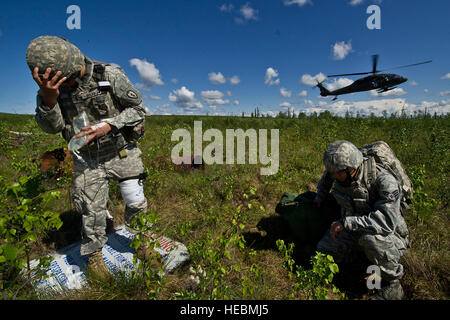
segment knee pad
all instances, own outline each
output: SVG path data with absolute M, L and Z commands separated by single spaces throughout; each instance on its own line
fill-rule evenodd
M 147 208 L 147 202 L 143 190 L 143 185 L 141 180 L 137 179 L 131 179 L 120 182 L 119 184 L 121 191 L 122 197 L 125 203 L 125 211 L 124 216 L 126 225 L 130 225 L 134 218 L 137 214 L 146 210 Z
M 132 207 L 144 202 L 146 200 L 144 195 L 142 182 L 138 179 L 131 179 L 120 182 L 119 184 L 123 200 L 128 207 Z

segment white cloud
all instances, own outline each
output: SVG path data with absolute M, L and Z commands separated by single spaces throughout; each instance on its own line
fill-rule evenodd
M 446 96 L 450 95 L 450 91 L 446 91 L 444 92 L 440 92 L 440 96 Z
M 172 83 L 177 84 L 178 82 L 179 81 L 175 78 L 172 78 L 171 81 Z
M 223 12 L 227 12 L 227 13 L 232 11 L 234 7 L 233 4 L 222 4 L 219 8 L 219 10 Z
M 150 110 L 147 106 L 144 105 L 144 110 L 145 108 L 146 115 L 151 115 L 152 114 Z
M 447 73 L 447 74 L 441 77 L 441 79 L 444 79 L 442 80 L 446 79 L 450 79 L 450 73 Z
M 157 96 L 150 95 L 149 98 L 152 100 L 161 100 L 161 97 Z
M 145 60 L 141 60 L 139 59 L 136 58 L 129 60 L 131 66 L 135 66 L 137 68 L 140 78 L 144 81 L 147 86 L 158 85 L 164 85 L 164 83 L 161 79 L 160 71 L 156 68 L 154 64 L 148 62 L 144 59 Z
M 216 84 L 224 84 L 226 81 L 226 79 L 221 72 L 215 73 L 216 72 L 212 72 L 208 74 L 208 77 L 211 83 Z
M 275 117 L 278 113 L 273 112 L 275 111 L 270 110 L 263 112 L 260 113 L 266 116 Z
M 291 98 L 292 94 L 292 92 L 287 90 L 288 89 L 282 88 L 280 88 L 280 93 L 282 97 L 287 98 Z
M 165 110 L 171 106 L 169 105 L 171 104 L 168 103 L 155 107 L 159 110 Z
M 241 7 L 239 11 L 242 16 L 246 21 L 253 20 L 257 20 L 258 11 L 251 7 L 249 3 L 247 3 Z
M 414 80 L 410 82 L 409 85 L 412 86 L 418 86 L 418 83 Z
M 165 103 L 167 104 L 160 105 L 156 107 L 156 112 L 160 114 L 166 115 L 170 115 L 169 111 L 168 113 L 168 107 L 169 109 L 170 105 L 169 103 Z
M 233 103 L 235 105 L 239 105 L 239 100 L 234 100 Z
M 428 93 L 430 91 L 428 89 L 424 89 L 424 93 Z
M 327 110 L 336 115 L 344 117 L 347 111 L 355 115 L 358 113 L 362 115 L 368 116 L 372 113 L 376 116 L 382 116 L 385 110 L 389 115 L 393 113 L 400 115 L 403 109 L 408 115 L 412 115 L 416 112 L 427 110 L 428 113 L 446 114 L 450 112 L 450 99 L 445 100 L 438 102 L 423 101 L 417 104 L 408 104 L 404 98 L 393 98 L 388 99 L 348 102 L 341 100 L 328 104 L 321 103 L 317 106 L 312 105 L 309 103 L 306 104 L 307 107 L 300 111 L 307 113 L 311 113 L 315 112 L 319 113 Z
M 364 0 L 351 0 L 349 3 L 349 5 L 354 6 L 356 6 L 364 2 Z M 382 3 L 382 0 L 373 0 L 375 3 L 380 4 Z
M 230 84 L 235 85 L 239 84 L 241 82 L 240 78 L 236 75 L 233 76 L 229 79 L 230 83 Z
M 315 103 L 311 100 L 306 99 L 305 101 L 304 99 L 304 103 L 306 106 L 313 107 L 315 106 Z
M 176 114 L 183 115 L 192 115 L 194 114 L 193 111 L 187 111 L 183 109 L 180 109 L 176 111 Z
M 226 94 L 228 95 L 226 96 L 232 96 L 232 92 L 228 90 L 227 90 Z
M 428 113 L 432 113 L 436 112 L 438 114 L 445 114 L 450 113 L 450 99 L 446 99 L 448 100 L 443 100 L 439 102 L 429 101 L 423 101 L 419 104 L 407 104 L 407 111 L 409 111 L 409 114 L 413 114 L 414 111 L 419 111 L 419 110 L 423 111 L 427 110 Z
M 208 74 L 208 78 L 212 84 L 225 84 L 227 80 L 225 76 L 220 72 L 212 72 Z M 240 83 L 241 81 L 240 79 L 236 74 L 228 79 L 231 85 L 236 85 Z
M 222 98 L 226 95 L 220 91 L 216 90 L 211 90 L 207 91 L 203 91 L 201 92 L 201 96 L 205 102 L 208 106 L 213 106 L 229 104 L 230 100 L 225 100 Z
M 307 92 L 308 91 L 304 90 L 300 92 L 296 95 L 299 97 L 306 97 L 307 96 Z
M 270 67 L 266 69 L 266 73 L 264 78 L 264 82 L 265 84 L 270 86 L 276 84 L 274 85 L 278 85 L 280 83 L 280 79 L 276 79 L 279 75 L 277 71 L 277 70 L 274 69 Z
M 180 89 L 174 90 L 171 94 L 170 92 L 168 97 L 170 101 L 174 103 L 179 107 L 180 107 L 185 111 L 195 111 L 199 110 L 203 108 L 203 106 L 199 101 L 194 98 L 195 94 L 194 92 L 189 90 L 184 86 L 183 85 Z
M 277 80 L 271 81 L 269 85 L 279 85 L 280 81 L 280 79 L 275 79 Z
M 379 93 L 375 90 L 371 90 L 370 92 L 370 96 L 373 97 L 392 97 L 405 95 L 407 92 L 403 90 L 405 89 L 400 88 L 396 88 L 385 92 Z
M 296 4 L 297 5 L 300 7 L 301 7 L 308 3 L 312 4 L 313 3 L 309 0 L 285 0 L 284 3 L 285 6 L 288 6 Z
M 134 85 L 137 89 L 145 91 L 150 91 L 150 86 L 146 84 L 142 83 L 137 83 Z
M 293 105 L 289 102 L 283 102 L 278 106 L 281 108 L 285 108 L 285 109 L 293 107 L 291 106 Z
M 355 6 L 360 4 L 364 1 L 362 0 L 351 0 L 349 4 L 352 6 Z
M 315 86 L 319 83 L 324 81 L 328 78 L 322 73 L 319 73 L 318 75 L 312 76 L 308 74 L 304 74 L 301 78 L 301 83 L 305 85 L 311 86 Z
M 236 15 L 234 18 L 235 23 L 240 24 L 244 24 L 248 22 L 253 20 L 254 21 L 258 20 L 258 15 L 259 11 L 255 9 L 251 6 L 249 2 L 247 2 L 238 9 L 234 10 L 234 5 L 232 4 L 222 4 L 219 8 L 220 12 L 231 13 L 234 11 Z
M 325 85 L 328 90 L 331 91 L 333 91 L 342 88 L 351 84 L 355 81 L 352 80 L 347 78 L 340 78 L 336 79 L 333 79 L 335 80 L 331 83 L 328 83 Z
M 208 74 L 208 78 L 212 84 L 225 84 L 227 80 L 225 76 L 220 72 L 212 72 Z M 240 79 L 236 74 L 228 79 L 231 85 L 236 85 L 240 83 L 241 81 Z
M 350 40 L 347 44 L 343 41 L 340 42 L 336 42 L 333 46 L 333 56 L 335 60 L 342 60 L 352 51 L 352 47 L 351 42 Z

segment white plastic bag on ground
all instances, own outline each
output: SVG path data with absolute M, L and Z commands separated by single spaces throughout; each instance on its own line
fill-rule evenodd
M 67 290 L 74 289 L 80 289 L 87 284 L 85 272 L 88 261 L 87 256 L 80 256 L 80 241 L 62 249 L 57 252 L 50 255 L 53 259 L 47 272 L 48 278 L 39 281 L 35 283 L 35 287 L 39 294 L 44 294 L 61 293 Z M 111 274 L 119 272 L 125 272 L 126 276 L 130 272 L 137 269 L 137 265 L 133 265 L 133 257 L 135 250 L 129 247 L 134 234 L 128 231 L 124 226 L 120 226 L 112 233 L 108 234 L 108 240 L 102 251 L 102 256 L 106 266 Z M 164 272 L 170 273 L 190 259 L 186 246 L 180 243 L 163 236 L 155 236 L 155 239 L 160 243 L 160 247 L 154 249 L 161 254 L 163 261 L 163 268 Z M 30 262 L 32 269 L 38 265 L 38 260 L 34 260 Z

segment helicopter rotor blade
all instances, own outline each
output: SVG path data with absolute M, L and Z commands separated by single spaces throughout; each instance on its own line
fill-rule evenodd
M 372 60 L 373 66 L 372 73 L 374 74 L 378 72 L 377 70 L 377 66 L 379 55 L 377 54 L 373 55 L 372 56 Z
M 377 54 L 373 55 L 372 56 L 372 61 L 373 67 L 371 72 L 352 73 L 345 74 L 327 75 L 327 77 L 333 77 L 344 76 L 359 75 L 374 74 L 379 72 L 381 71 L 377 70 L 377 66 L 379 55 Z
M 370 74 L 373 72 L 365 72 L 361 73 L 357 73 L 341 74 L 331 75 L 327 75 L 327 77 L 334 77 L 343 76 L 358 75 L 363 75 Z
M 430 61 L 421 62 L 413 64 L 401 66 L 387 69 L 381 71 L 381 72 L 391 70 L 403 68 L 410 67 L 414 66 L 428 63 L 432 62 L 432 60 L 428 60 Z
M 378 53 L 374 55 L 372 55 L 372 59 L 373 67 L 371 72 L 353 73 L 343 74 L 327 75 L 327 77 L 351 76 L 354 75 L 361 75 L 374 74 L 386 71 L 391 70 L 409 67 L 415 66 L 432 62 L 432 60 L 417 63 L 413 64 L 396 67 L 382 70 L 377 70 L 377 66 L 379 57 Z

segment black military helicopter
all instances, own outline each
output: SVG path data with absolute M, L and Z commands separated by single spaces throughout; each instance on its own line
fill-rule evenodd
M 386 92 L 393 89 L 398 85 L 407 81 L 408 79 L 399 75 L 388 73 L 379 73 L 390 70 L 414 66 L 432 62 L 432 60 L 427 61 L 383 70 L 377 70 L 377 66 L 379 55 L 372 55 L 373 68 L 371 72 L 353 73 L 345 74 L 329 75 L 326 77 L 332 77 L 356 75 L 372 74 L 370 75 L 355 81 L 351 84 L 345 87 L 332 91 L 325 88 L 322 84 L 325 80 L 324 80 L 316 85 L 320 88 L 320 96 L 336 96 L 332 101 L 336 100 L 338 95 L 347 94 L 357 92 L 368 91 L 376 89 L 378 93 Z

